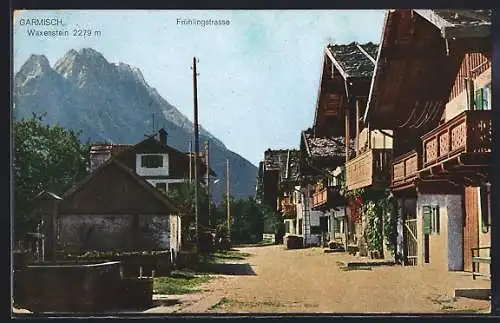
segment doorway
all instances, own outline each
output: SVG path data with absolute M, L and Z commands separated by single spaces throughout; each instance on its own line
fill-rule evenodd
M 418 242 L 416 208 L 416 198 L 402 198 L 398 200 L 398 212 L 400 216 L 403 220 L 403 224 L 404 260 L 404 264 L 407 265 L 413 266 L 417 265 L 418 253 Z

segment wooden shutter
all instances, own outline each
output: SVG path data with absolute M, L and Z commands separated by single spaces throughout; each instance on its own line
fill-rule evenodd
M 480 191 L 480 197 L 481 205 L 480 203 L 481 217 L 481 230 L 483 233 L 487 233 L 489 228 L 488 229 L 489 223 L 488 224 L 489 216 L 488 197 L 487 192 L 484 186 L 481 186 Z
M 423 206 L 423 233 L 426 234 L 430 234 L 431 220 L 431 214 L 432 210 L 430 206 L 426 205 L 427 206 Z
M 478 110 L 483 110 L 483 89 L 478 89 L 475 93 L 475 109 Z

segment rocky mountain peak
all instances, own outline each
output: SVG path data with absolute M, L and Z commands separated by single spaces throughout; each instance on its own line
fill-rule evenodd
M 109 63 L 101 53 L 91 48 L 83 48 L 78 51 L 71 49 L 60 59 L 56 63 L 54 67 L 55 71 L 65 78 L 74 81 L 80 81 L 76 83 L 86 83 L 85 80 L 92 77 L 93 79 L 105 76 L 111 72 L 113 65 Z
M 45 55 L 38 55 L 32 54 L 25 63 L 24 63 L 15 77 L 15 84 L 19 86 L 25 85 L 31 81 L 38 78 L 53 72 L 53 71 L 47 58 Z

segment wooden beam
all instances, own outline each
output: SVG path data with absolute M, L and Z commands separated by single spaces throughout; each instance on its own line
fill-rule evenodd
M 345 81 L 350 76 L 345 72 L 337 61 L 333 56 L 329 48 L 327 47 L 325 47 L 325 52 L 330 59 L 331 61 L 340 73 L 344 79 Z
M 375 66 L 376 62 L 376 58 L 372 57 L 369 53 L 365 51 L 359 43 L 356 43 L 356 45 L 361 52 L 370 59 L 370 60 Z
M 355 144 L 355 148 L 356 156 L 358 155 L 359 151 L 359 137 L 360 133 L 359 128 L 360 108 L 360 102 L 359 98 L 357 99 L 356 100 L 356 116 L 355 125 L 356 131 Z
M 345 109 L 345 152 L 346 150 L 345 157 L 347 163 L 349 160 L 349 153 L 350 133 L 350 115 L 349 117 L 350 111 L 347 109 Z

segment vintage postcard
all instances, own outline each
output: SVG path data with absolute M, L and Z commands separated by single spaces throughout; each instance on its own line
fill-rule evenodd
M 491 313 L 491 200 L 492 167 L 491 10 L 428 9 L 368 10 L 15 10 L 12 17 L 13 39 L 12 127 L 13 157 L 12 306 L 14 315 L 63 314 L 80 315 L 141 314 L 145 315 L 321 313 L 328 314 L 384 313 L 395 314 Z

